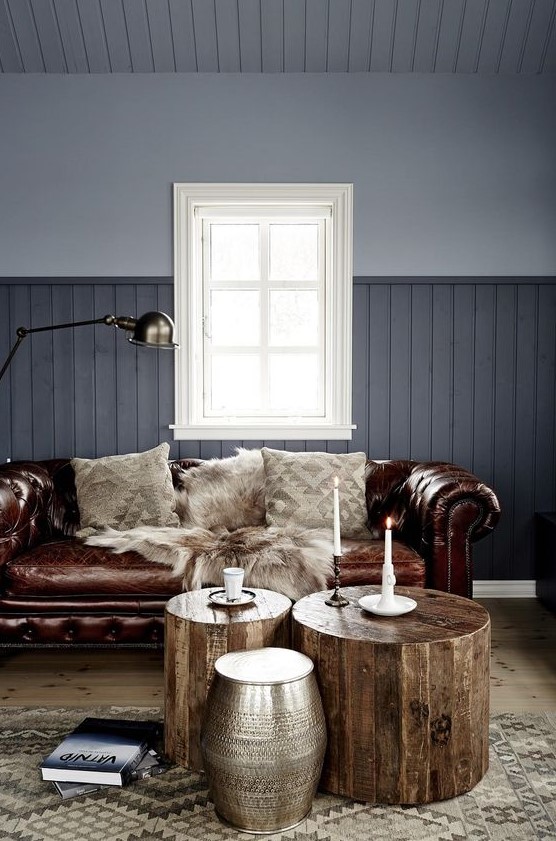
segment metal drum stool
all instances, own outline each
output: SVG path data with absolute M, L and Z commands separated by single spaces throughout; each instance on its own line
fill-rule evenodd
M 311 660 L 301 653 L 281 648 L 264 648 L 225 654 L 216 661 L 214 678 L 207 697 L 201 735 L 201 748 L 211 796 L 220 817 L 238 829 L 257 834 L 271 833 L 291 828 L 302 822 L 310 812 L 320 777 L 326 745 L 326 728 L 323 710 Z

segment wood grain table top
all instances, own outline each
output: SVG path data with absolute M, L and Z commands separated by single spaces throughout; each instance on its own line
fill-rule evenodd
M 222 588 L 212 587 L 182 593 L 169 600 L 166 606 L 166 612 L 174 617 L 190 622 L 212 625 L 230 625 L 238 623 L 253 622 L 275 618 L 290 610 L 292 602 L 289 598 L 279 593 L 264 589 L 250 588 L 256 595 L 255 600 L 245 605 L 219 606 L 208 600 L 209 593 Z
M 402 644 L 439 642 L 473 634 L 489 624 L 489 615 L 485 608 L 469 599 L 435 590 L 412 587 L 396 587 L 396 594 L 409 597 L 417 601 L 417 607 L 409 613 L 397 617 L 376 616 L 359 607 L 358 600 L 362 597 L 380 592 L 380 587 L 376 586 L 341 587 L 341 592 L 351 603 L 343 608 L 326 606 L 325 601 L 330 595 L 330 591 L 319 592 L 305 597 L 294 604 L 292 611 L 293 621 L 324 635 L 343 639 L 368 641 L 373 643 Z

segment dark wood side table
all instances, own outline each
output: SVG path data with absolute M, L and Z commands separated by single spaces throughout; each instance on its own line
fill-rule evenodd
M 203 770 L 200 740 L 200 731 L 207 693 L 214 676 L 214 664 L 220 656 L 232 651 L 270 647 L 290 648 L 290 618 L 291 600 L 284 595 L 264 589 L 254 589 L 257 598 L 248 605 L 230 607 L 216 606 L 209 601 L 208 594 L 217 588 L 213 587 L 184 593 L 170 599 L 165 609 L 165 654 L 164 663 L 165 685 L 165 751 L 172 761 L 194 770 Z
M 472 789 L 488 769 L 490 619 L 486 609 L 470 600 L 434 590 L 398 587 L 395 592 L 417 600 L 417 609 L 403 616 L 389 618 L 371 615 L 358 606 L 359 597 L 380 591 L 375 586 L 341 588 L 351 604 L 343 609 L 326 606 L 329 591 L 306 596 L 293 606 L 293 647 L 312 658 L 322 697 L 328 732 L 328 747 L 320 786 L 326 791 L 375 803 L 424 803 L 453 797 Z
M 535 548 L 536 570 L 536 595 L 543 604 L 552 611 L 556 613 L 556 512 L 548 512 L 544 513 L 537 513 L 535 519 Z

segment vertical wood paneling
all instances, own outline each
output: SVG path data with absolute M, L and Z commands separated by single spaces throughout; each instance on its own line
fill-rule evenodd
M 467 0 L 462 25 L 456 64 L 456 73 L 472 73 L 476 71 L 479 55 L 479 48 L 486 21 L 486 12 L 488 0 Z
M 510 578 L 521 578 L 522 559 L 532 558 L 534 549 L 533 533 L 531 512 L 535 510 L 535 436 L 537 377 L 536 361 L 538 305 L 538 285 L 527 286 L 523 285 L 517 288 L 516 362 L 515 381 L 515 437 L 513 473 L 512 477 L 514 506 L 513 517 L 514 545 L 509 561 L 508 573 Z
M 431 403 L 431 453 L 434 460 L 452 461 L 452 411 L 453 387 L 452 364 L 452 287 L 439 284 L 433 286 L 432 316 L 433 320 L 432 346 L 433 350 Z
M 353 418 L 357 418 L 357 429 L 354 430 L 351 445 L 352 450 L 368 452 L 369 447 L 368 434 L 369 402 L 369 384 L 367 372 L 369 360 L 369 322 L 368 318 L 369 306 L 369 287 L 355 285 L 353 292 L 353 375 L 352 408 Z
M 158 377 L 158 353 L 150 349 L 137 347 L 137 384 L 138 406 L 138 447 L 140 451 L 146 450 L 159 443 L 160 435 L 156 385 Z M 137 287 L 137 314 L 140 315 L 147 312 L 157 310 L 157 288 L 153 285 L 142 285 Z
M 494 398 L 495 371 L 494 362 L 494 336 L 496 317 L 496 309 L 495 286 L 490 284 L 478 284 L 475 290 L 475 340 L 474 389 L 472 397 L 473 409 L 473 439 L 474 440 L 472 471 L 488 484 L 493 483 L 493 468 Z M 497 577 L 492 575 L 492 541 L 488 541 L 488 545 L 480 551 L 479 556 L 476 560 L 478 578 L 487 578 Z
M 410 433 L 410 458 L 420 461 L 431 460 L 431 395 L 432 355 L 432 286 L 420 284 L 412 287 L 411 334 L 411 364 Z
M 514 505 L 513 490 L 515 441 L 515 413 L 516 331 L 517 287 L 509 285 L 496 287 L 496 298 L 494 428 L 493 442 L 494 454 L 494 467 L 493 482 L 505 513 L 493 537 L 494 551 L 497 558 L 497 565 L 502 578 L 507 578 L 513 547 Z
M 502 47 L 499 67 L 499 71 L 505 73 L 515 73 L 520 72 L 525 41 L 529 28 L 534 0 L 528 2 L 512 2 L 507 22 L 504 41 Z
M 95 339 L 94 359 L 95 363 L 95 393 L 96 435 L 95 450 L 98 456 L 110 455 L 116 452 L 117 448 L 116 423 L 118 414 L 113 410 L 116 404 L 116 368 L 114 364 L 115 355 L 116 331 L 120 329 L 101 324 L 94 327 Z M 110 285 L 100 285 L 94 288 L 94 318 L 100 318 L 108 314 L 115 314 L 115 300 L 114 287 Z M 124 338 L 118 335 L 118 340 Z
M 74 331 L 69 328 L 53 332 L 52 337 L 52 355 L 54 414 L 54 451 L 46 457 L 66 457 L 74 455 L 76 451 L 74 415 L 75 398 L 74 385 Z M 69 323 L 75 320 L 73 309 L 72 287 L 68 285 L 52 285 L 52 323 Z
M 122 454 L 139 451 L 138 438 L 137 360 L 138 348 L 123 340 L 123 336 L 119 334 L 116 338 L 115 350 L 116 356 L 116 415 L 117 453 Z M 127 285 L 117 286 L 115 292 L 115 315 L 120 316 L 134 316 L 138 313 L 136 298 L 136 286 Z
M 370 407 L 369 412 L 369 457 L 374 458 L 390 458 L 390 292 L 390 287 L 385 284 L 370 286 L 369 319 L 369 343 L 370 349 L 368 378 Z
M 410 448 L 411 365 L 411 285 L 394 285 L 391 290 L 390 366 L 390 452 L 392 458 L 409 458 Z
M 489 74 L 497 73 L 500 63 L 507 29 L 510 6 L 509 0 L 503 2 L 489 3 L 480 45 L 477 67 L 478 72 Z
M 21 344 L 11 363 L 10 371 L 11 375 L 12 421 L 12 459 L 33 457 L 32 380 L 31 376 L 32 366 L 31 347 L 32 337 L 28 336 Z M 15 332 L 18 326 L 30 327 L 31 323 L 31 312 L 30 287 L 24 283 L 12 288 L 10 298 L 10 323 L 12 327 L 12 333 L 15 341 Z
M 539 287 L 539 302 L 536 367 L 537 373 L 537 387 L 535 440 L 536 444 L 535 461 L 535 511 L 554 511 L 556 500 L 555 457 L 556 453 L 555 440 L 556 397 L 555 392 L 556 354 L 556 287 Z
M 30 336 L 25 341 L 31 342 L 32 414 L 33 442 L 33 457 L 40 460 L 49 457 L 54 449 L 53 362 L 53 333 L 49 331 Z M 51 295 L 51 286 L 36 285 L 31 287 L 31 327 L 39 327 L 53 323 Z
M 159 442 L 166 441 L 170 444 L 170 452 L 172 457 L 177 457 L 179 452 L 178 442 L 174 440 L 170 426 L 174 421 L 174 352 L 169 350 L 163 350 L 158 353 L 158 402 Z M 173 288 L 170 284 L 157 287 L 157 310 L 165 313 L 173 318 Z M 178 343 L 183 342 L 184 338 L 182 329 L 182 337 L 177 335 Z
M 75 456 L 91 457 L 96 455 L 96 416 L 95 407 L 96 403 L 95 352 L 95 328 L 91 326 L 84 326 L 74 329 L 74 373 L 75 413 Z M 88 284 L 73 287 L 73 302 L 74 320 L 80 321 L 94 318 L 94 287 Z
M 353 419 L 357 426 L 352 441 L 276 441 L 174 442 L 169 428 L 174 414 L 174 354 L 130 346 L 123 331 L 102 325 L 36 334 L 25 339 L 0 386 L 0 459 L 91 456 L 148 449 L 164 440 L 170 441 L 172 455 L 209 458 L 232 455 L 236 445 L 336 452 L 363 450 L 373 458 L 410 457 L 419 460 L 452 460 L 468 468 L 497 491 L 504 515 L 493 537 L 478 544 L 474 553 L 476 579 L 534 578 L 532 531 L 534 512 L 556 507 L 555 382 L 556 360 L 556 285 L 531 281 L 488 283 L 485 278 L 472 282 L 388 282 L 378 279 L 354 285 Z M 39 326 L 100 317 L 108 312 L 134 316 L 156 308 L 173 314 L 172 282 L 155 284 L 142 282 L 117 284 L 112 283 L 0 283 L 0 363 L 7 356 L 18 326 Z
M 12 454 L 11 426 L 12 408 L 11 396 L 12 374 L 13 363 L 0 382 L 0 461 L 5 462 Z M 10 287 L 6 285 L 0 285 L 0 366 L 3 364 L 17 338 L 10 322 Z
M 455 463 L 471 465 L 473 457 L 473 410 L 474 362 L 475 289 L 473 285 L 462 285 L 453 287 L 453 416 L 451 458 Z

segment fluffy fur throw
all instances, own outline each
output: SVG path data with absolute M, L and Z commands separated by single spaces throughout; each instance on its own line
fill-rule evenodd
M 171 567 L 176 576 L 182 576 L 184 590 L 200 589 L 204 585 L 218 585 L 222 583 L 222 572 L 225 567 L 242 567 L 245 571 L 244 585 L 274 590 L 296 600 L 310 593 L 326 589 L 326 579 L 333 572 L 332 557 L 332 543 L 328 534 L 316 530 L 267 528 L 258 525 L 231 530 L 210 531 L 197 527 L 188 529 L 168 527 L 139 527 L 123 532 L 110 529 L 86 539 L 86 543 L 112 549 L 115 554 L 134 550 L 148 560 Z

